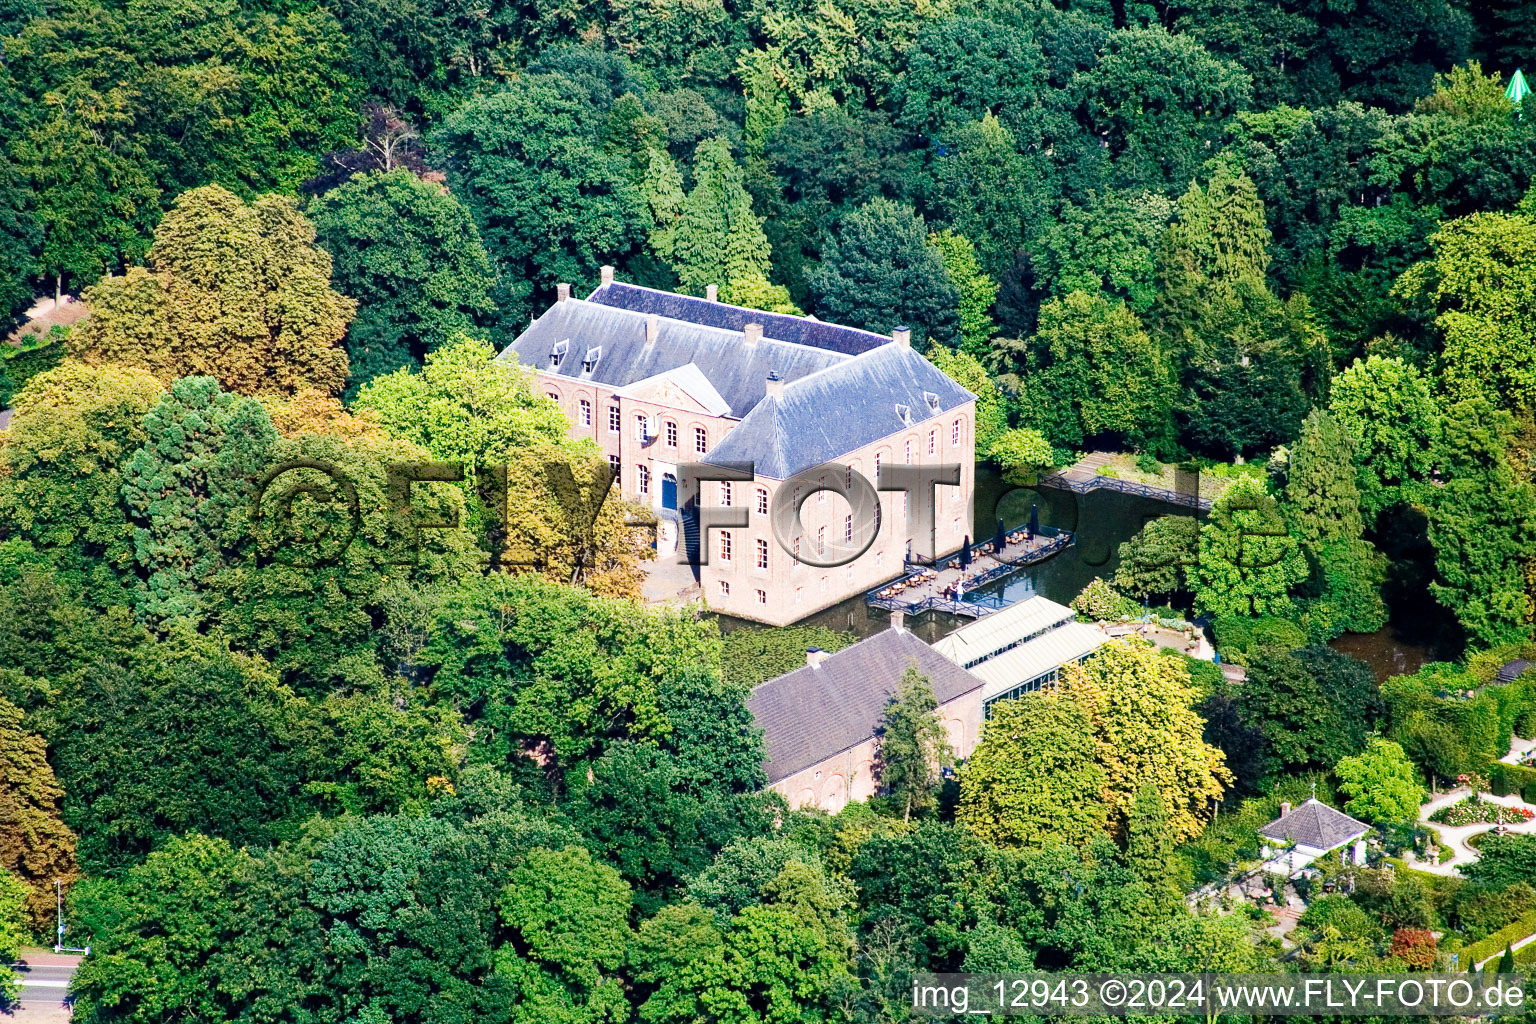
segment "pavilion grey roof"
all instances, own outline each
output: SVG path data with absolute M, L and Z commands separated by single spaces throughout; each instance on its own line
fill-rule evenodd
M 980 680 L 941 656 L 907 630 L 891 628 L 824 658 L 819 665 L 803 667 L 756 686 L 746 703 L 765 734 L 767 760 L 764 766 L 771 784 L 873 737 L 887 702 L 895 692 L 908 665 L 913 663 L 929 679 L 936 698 L 941 705 L 981 686 Z
M 1070 608 L 1052 601 L 1040 595 L 1033 595 L 1021 601 L 966 624 L 935 643 L 934 649 L 956 663 L 969 668 L 1029 641 L 1049 630 L 1075 620 L 1075 612 Z
M 786 383 L 781 397 L 767 396 L 702 460 L 707 463 L 753 462 L 755 475 L 779 481 L 905 430 L 911 424 L 964 405 L 975 397 L 906 345 L 890 344 Z
M 776 372 L 785 380 L 793 381 L 852 358 L 842 352 L 772 338 L 765 323 L 763 339 L 749 346 L 741 331 L 659 315 L 656 341 L 646 343 L 647 314 L 601 302 L 573 298 L 555 303 L 502 353 L 502 359 L 514 354 L 521 364 L 568 379 L 592 381 L 616 389 L 692 363 L 723 398 L 734 417 L 743 417 L 765 396 L 768 373 Z M 550 367 L 550 354 L 561 341 L 567 347 L 558 367 Z M 602 349 L 590 373 L 584 370 L 584 354 Z M 753 321 L 773 318 L 773 314 L 754 315 Z M 606 285 L 599 292 L 620 286 Z
M 773 313 L 617 282 L 601 286 L 588 297 L 588 301 L 644 314 L 656 314 L 663 317 L 722 329 L 739 335 L 747 323 L 757 323 L 763 327 L 764 337 L 850 355 L 857 355 L 889 343 L 890 337 L 855 328 L 818 321 L 814 318 Z
M 1280 841 L 1290 840 L 1298 845 L 1325 851 L 1333 849 L 1362 836 L 1370 830 L 1369 826 L 1313 798 L 1303 803 L 1288 813 L 1259 829 L 1260 836 Z

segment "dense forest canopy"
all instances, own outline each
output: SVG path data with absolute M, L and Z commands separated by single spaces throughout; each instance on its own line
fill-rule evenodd
M 1490 836 L 1459 875 L 1415 870 L 1442 840 L 1419 820 L 1429 792 L 1458 784 L 1536 805 L 1536 769 L 1500 760 L 1536 730 L 1536 675 L 1498 681 L 1503 665 L 1536 653 L 1536 108 L 1511 88 L 1517 68 L 1536 72 L 1536 4 L 1526 0 L 629 0 L 551 3 L 327 0 L 0 0 L 0 336 L 42 299 L 75 294 L 90 315 L 39 339 L 15 336 L 0 363 L 0 831 L 0 998 L 18 944 L 52 934 L 56 879 L 66 888 L 71 940 L 93 945 L 73 982 L 78 1019 L 95 1022 L 718 1024 L 908 1021 L 914 971 L 1424 969 L 1536 928 L 1536 836 Z M 826 815 L 765 791 L 763 738 L 744 702 L 753 686 L 855 639 L 822 626 L 727 633 L 700 611 L 640 602 L 652 544 L 642 509 L 608 497 L 610 465 L 502 350 L 567 282 L 585 295 L 607 266 L 629 282 L 887 333 L 907 324 L 916 348 L 976 396 L 976 453 L 1013 479 L 1105 449 L 1147 473 L 1200 469 L 1226 483 L 1207 514 L 1153 519 L 1073 604 L 1085 618 L 1195 619 L 1236 673 L 1134 641 L 1114 641 L 1043 693 L 998 703 L 973 754 L 956 765 L 921 672 L 887 680 L 877 796 Z M 1283 947 L 1257 905 L 1216 912 L 1192 895 L 1262 862 L 1257 828 L 1312 795 L 1370 826 L 1371 862 L 1321 879 Z M 321 465 L 344 469 L 364 513 L 337 558 L 311 565 L 274 540 L 251 483 L 275 465 L 298 466 L 280 494 L 314 537 L 345 533 Z M 1327 644 L 1393 622 L 1446 659 L 1385 679 Z M 424 532 L 388 514 L 388 464 L 460 463 L 467 475 L 413 491 Z

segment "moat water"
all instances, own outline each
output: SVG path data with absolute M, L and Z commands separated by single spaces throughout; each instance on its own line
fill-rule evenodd
M 1111 578 L 1118 563 L 1118 546 L 1136 535 L 1148 520 L 1167 515 L 1191 515 L 1190 508 L 1104 489 L 1083 495 L 1053 488 L 1021 488 L 1008 483 L 990 466 L 978 465 L 972 541 L 993 536 L 999 517 L 1010 528 L 1028 523 L 1033 508 L 1040 524 L 1074 532 L 1074 544 L 1063 552 L 982 589 L 981 594 L 999 594 L 1009 604 L 1036 594 L 1065 605 L 1095 577 Z M 1344 634 L 1328 646 L 1368 663 L 1379 679 L 1414 672 L 1434 658 L 1430 645 L 1408 640 L 1400 629 L 1389 626 L 1371 634 Z M 867 637 L 889 627 L 890 613 L 868 607 L 862 594 L 804 618 L 798 625 L 818 625 Z M 908 618 L 906 627 L 930 644 L 972 620 L 939 612 Z M 760 628 L 757 624 L 721 616 L 721 629 Z

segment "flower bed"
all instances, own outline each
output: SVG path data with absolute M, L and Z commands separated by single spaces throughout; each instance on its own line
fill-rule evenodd
M 1437 811 L 1430 817 L 1431 821 L 1452 826 L 1461 826 L 1485 823 L 1499 825 L 1523 824 L 1536 816 L 1529 810 L 1519 807 L 1508 807 L 1495 803 L 1482 801 L 1474 797 Z

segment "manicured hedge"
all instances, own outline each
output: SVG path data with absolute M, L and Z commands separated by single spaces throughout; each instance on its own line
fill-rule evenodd
M 1263 617 L 1255 618 L 1227 616 L 1216 619 L 1213 625 L 1216 646 L 1224 661 L 1243 666 L 1249 666 L 1260 656 L 1267 653 L 1286 653 L 1307 646 L 1308 638 L 1304 630 L 1294 620 L 1278 617 Z
M 9 406 L 15 393 L 19 392 L 33 377 L 58 365 L 65 357 L 65 347 L 62 341 L 54 341 L 34 348 L 22 349 L 9 346 L 0 346 L 0 357 L 5 361 L 0 366 L 0 407 Z
M 1525 766 L 1496 762 L 1489 767 L 1490 789 L 1495 796 L 1506 796 L 1512 794 L 1522 794 L 1536 784 L 1536 770 Z
M 1518 920 L 1483 939 L 1467 946 L 1465 951 L 1470 965 L 1502 952 L 1506 945 L 1515 942 L 1536 931 L 1536 911 L 1531 911 Z

